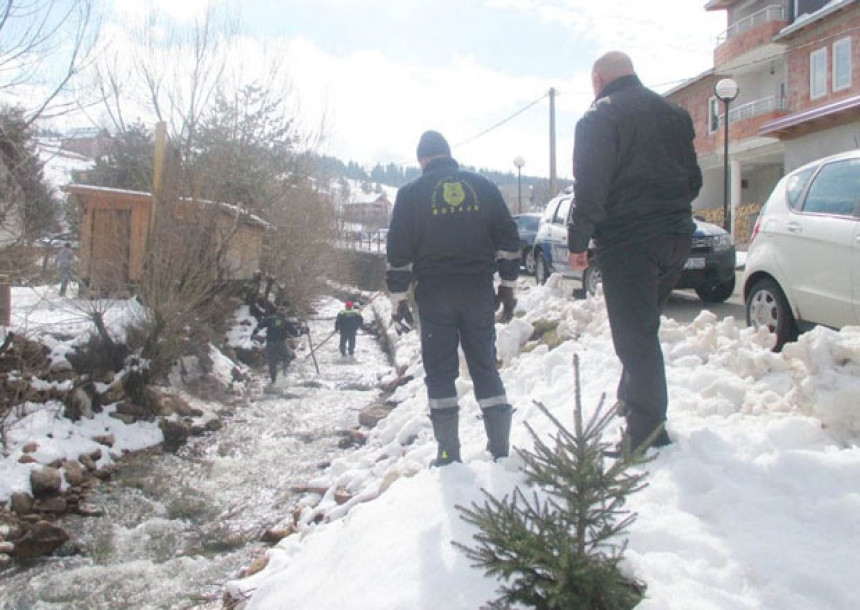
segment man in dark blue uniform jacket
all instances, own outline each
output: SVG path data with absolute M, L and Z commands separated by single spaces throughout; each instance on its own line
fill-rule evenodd
M 287 318 L 285 309 L 281 306 L 275 313 L 266 317 L 258 323 L 252 334 L 252 338 L 262 330 L 266 329 L 266 352 L 270 376 L 272 385 L 276 382 L 278 371 L 278 364 L 281 363 L 285 374 L 289 364 L 295 357 L 292 352 L 286 344 L 287 337 L 299 337 L 305 330 L 290 322 Z
M 495 459 L 508 455 L 512 411 L 496 366 L 494 311 L 503 304 L 502 322 L 511 320 L 516 302 L 514 292 L 520 261 L 519 240 L 516 226 L 497 187 L 484 177 L 460 169 L 445 138 L 436 131 L 426 131 L 420 139 L 416 153 L 423 175 L 399 189 L 393 210 L 387 244 L 388 267 L 386 277 L 396 323 L 413 324 L 406 296 L 412 281 L 416 280 L 415 294 L 419 315 L 422 352 L 432 425 L 438 446 L 436 466 L 461 460 L 458 430 L 458 398 L 455 385 L 459 367 L 458 346 L 462 347 L 473 383 L 476 398 L 482 410 L 489 451 Z M 498 291 L 494 291 L 494 275 L 497 270 L 501 279 Z

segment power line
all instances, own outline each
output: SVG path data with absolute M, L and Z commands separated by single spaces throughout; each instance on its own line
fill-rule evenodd
M 497 123 L 473 136 L 454 145 L 453 148 L 457 148 L 473 141 L 500 127 L 529 109 L 541 101 L 549 95 L 548 93 L 544 93 L 536 99 L 507 117 Z
M 490 132 L 500 127 L 518 116 L 537 104 L 550 94 L 548 92 L 543 94 L 539 97 L 492 126 L 452 146 L 452 150 L 462 146 L 478 139 Z M 394 165 L 403 166 L 413 164 L 415 160 L 405 160 L 394 162 Z

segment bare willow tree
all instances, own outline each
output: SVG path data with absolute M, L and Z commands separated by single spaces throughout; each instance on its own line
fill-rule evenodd
M 207 196 L 232 203 L 269 221 L 273 228 L 267 235 L 262 270 L 279 282 L 292 306 L 299 311 L 308 311 L 317 286 L 317 280 L 326 273 L 333 262 L 328 247 L 335 234 L 335 221 L 331 190 L 316 177 L 315 157 L 307 152 L 310 146 L 308 137 L 299 132 L 297 118 L 285 104 L 286 93 L 278 89 L 273 78 L 264 86 L 252 85 L 230 90 L 229 95 L 219 90 L 215 103 L 201 123 L 199 154 L 194 162 Z
M 154 12 L 128 45 L 112 40 L 113 53 L 105 53 L 94 74 L 108 118 L 124 143 L 137 128 L 127 117 L 149 116 L 167 125 L 167 152 L 162 179 L 152 184 L 155 218 L 148 230 L 146 260 L 137 290 L 146 307 L 146 317 L 129 335 L 130 349 L 138 349 L 157 377 L 177 354 L 205 350 L 212 322 L 227 301 L 217 293 L 225 272 L 227 254 L 240 226 L 253 216 L 267 219 L 272 225 L 267 234 L 278 246 L 266 249 L 278 255 L 263 257 L 282 285 L 299 286 L 299 277 L 314 278 L 312 248 L 327 240 L 331 207 L 311 179 L 304 150 L 313 145 L 314 137 L 301 135 L 287 77 L 279 61 L 244 63 L 236 15 L 225 5 L 211 5 L 191 26 L 175 26 Z M 132 157 L 107 159 L 101 178 L 131 177 L 131 171 L 111 172 L 111 163 L 130 164 Z M 284 235 L 290 235 L 295 255 L 282 248 Z M 135 188 L 111 181 L 110 187 Z
M 147 107 L 149 114 L 166 123 L 182 169 L 175 177 L 182 196 L 230 204 L 245 212 L 261 216 L 275 226 L 268 234 L 263 271 L 273 276 L 288 292 L 291 303 L 305 305 L 310 300 L 305 286 L 313 283 L 331 257 L 325 254 L 325 246 L 334 236 L 334 220 L 327 185 L 311 178 L 316 170 L 306 152 L 317 145 L 322 129 L 308 133 L 302 131 L 296 94 L 292 91 L 281 54 L 262 50 L 262 55 L 242 47 L 237 14 L 224 4 L 210 7 L 189 27 L 172 27 L 153 12 L 144 27 L 138 30 L 130 62 L 120 55 L 106 56 L 99 66 L 97 81 L 115 129 L 128 130 L 129 108 Z
M 264 254 L 264 268 L 281 282 L 293 306 L 298 310 L 308 311 L 314 296 L 320 291 L 320 280 L 333 272 L 338 260 L 330 246 L 336 234 L 336 217 L 330 194 L 317 190 L 312 182 L 289 189 L 285 189 L 269 211 L 269 218 L 277 229 L 270 233 Z
M 188 159 L 196 142 L 198 126 L 228 68 L 240 22 L 228 4 L 210 4 L 191 24 L 176 24 L 163 14 L 153 10 L 142 23 L 130 26 L 108 43 L 111 49 L 103 54 L 92 73 L 114 132 L 125 132 L 130 128 L 128 116 L 138 117 L 143 114 L 167 125 L 172 141 L 177 144 L 183 158 Z
M 0 92 L 7 100 L 25 108 L 28 124 L 44 116 L 61 114 L 78 108 L 83 98 L 78 91 L 69 90 L 78 86 L 76 78 L 94 57 L 101 19 L 97 0 L 0 0 Z

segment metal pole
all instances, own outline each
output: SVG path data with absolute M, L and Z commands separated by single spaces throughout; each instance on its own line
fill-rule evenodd
M 522 195 L 521 190 L 521 167 L 518 167 L 518 204 L 517 213 L 520 214 L 521 212 Z
M 318 364 L 315 354 L 315 349 L 312 343 L 310 328 L 308 326 L 307 334 L 310 351 L 310 355 L 313 359 L 313 361 L 317 375 L 321 374 Z
M 729 198 L 729 164 L 728 160 L 729 144 L 729 111 L 730 99 L 724 99 L 725 110 L 724 121 L 724 193 L 723 210 L 724 216 L 723 223 L 723 227 L 726 231 L 730 231 L 730 220 L 728 208 Z
M 557 192 L 556 157 L 555 112 L 555 100 L 556 90 L 551 87 L 549 91 L 550 109 L 550 121 L 549 125 L 550 137 L 550 178 L 550 192 L 549 197 L 551 198 L 555 196 Z
M 11 284 L 4 282 L 0 283 L 0 326 L 11 327 Z
M 166 131 L 167 127 L 165 122 L 157 122 L 155 130 L 155 142 L 153 164 L 153 190 L 151 200 L 151 204 L 149 222 L 149 231 L 151 234 L 154 229 L 156 216 L 159 211 L 160 200 L 162 196 L 163 170 L 165 156 L 166 142 Z

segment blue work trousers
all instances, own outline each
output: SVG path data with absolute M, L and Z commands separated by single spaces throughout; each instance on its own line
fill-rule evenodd
M 266 341 L 266 354 L 268 363 L 270 378 L 273 384 L 277 380 L 279 363 L 282 367 L 282 371 L 286 374 L 287 368 L 293 358 L 293 356 L 285 341 Z
M 419 312 L 422 353 L 430 410 L 458 407 L 455 383 L 459 370 L 458 345 L 462 347 L 473 383 L 476 398 L 482 409 L 507 403 L 504 387 L 497 369 L 495 338 L 495 296 L 492 275 L 449 275 L 419 279 L 415 294 Z
M 354 355 L 357 331 L 340 331 L 340 335 L 339 350 L 342 355 Z

